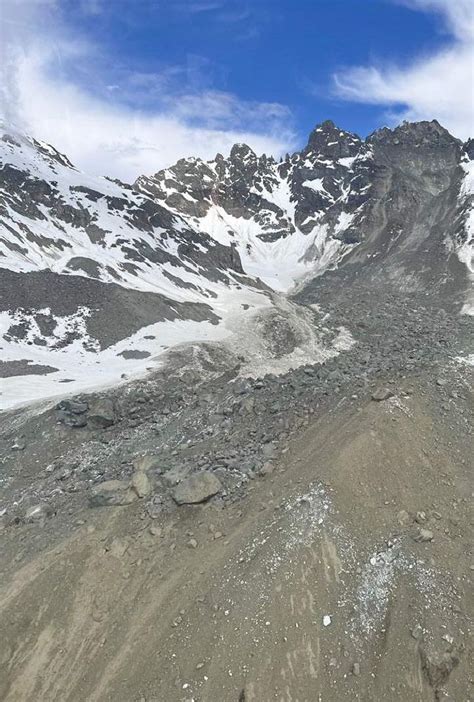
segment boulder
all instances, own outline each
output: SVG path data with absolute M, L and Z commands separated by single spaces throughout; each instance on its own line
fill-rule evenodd
M 78 415 L 83 414 L 88 410 L 88 406 L 87 402 L 69 399 L 64 399 L 59 402 L 56 406 L 57 410 L 69 413 Z
M 116 420 L 115 409 L 112 400 L 108 399 L 101 399 L 90 405 L 88 417 L 89 422 L 94 426 L 100 428 L 106 428 L 114 424 Z
M 58 417 L 60 422 L 66 426 L 74 428 L 79 428 L 83 427 L 87 425 L 87 417 L 83 414 L 78 414 L 70 413 L 64 410 L 60 410 Z
M 136 500 L 137 496 L 136 492 L 131 489 L 128 481 L 116 480 L 110 480 L 99 484 L 93 488 L 92 493 L 89 498 L 89 504 L 93 507 L 116 506 L 121 506 L 129 504 Z
M 176 503 L 180 505 L 185 504 L 195 504 L 203 502 L 215 495 L 221 490 L 222 485 L 216 475 L 207 471 L 203 471 L 192 475 L 184 480 L 173 490 L 172 495 Z

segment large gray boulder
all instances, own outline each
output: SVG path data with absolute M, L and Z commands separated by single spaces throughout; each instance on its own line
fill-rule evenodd
M 190 476 L 182 481 L 173 491 L 172 496 L 176 503 L 180 505 L 185 504 L 193 504 L 202 503 L 219 492 L 223 486 L 215 474 L 207 471 L 203 471 Z

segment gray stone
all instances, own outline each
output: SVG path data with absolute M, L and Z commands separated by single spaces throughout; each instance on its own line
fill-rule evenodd
M 274 444 L 272 443 L 268 443 L 264 445 L 262 449 L 263 455 L 267 458 L 273 458 L 276 452 L 276 448 Z
M 274 467 L 272 463 L 268 462 L 266 462 L 263 466 L 259 472 L 259 474 L 263 477 L 270 475 L 274 472 Z
M 106 428 L 114 424 L 116 420 L 114 405 L 111 399 L 101 399 L 90 405 L 88 416 L 89 422 L 94 426 L 100 428 Z
M 133 463 L 134 467 L 137 471 L 146 471 L 153 470 L 161 473 L 162 465 L 162 461 L 158 455 L 148 454 L 135 459 Z
M 203 471 L 192 475 L 184 480 L 173 490 L 172 495 L 176 503 L 180 505 L 185 504 L 194 504 L 203 502 L 215 495 L 221 490 L 222 485 L 218 478 L 212 473 L 207 471 Z
M 151 484 L 149 479 L 147 475 L 143 470 L 139 470 L 134 473 L 131 480 L 131 484 L 132 488 L 136 493 L 139 498 L 143 498 L 147 496 L 151 493 Z
M 87 419 L 85 415 L 81 414 L 71 414 L 66 411 L 61 410 L 59 413 L 59 421 L 66 426 L 73 428 L 81 428 L 87 425 Z
M 56 409 L 62 411 L 73 414 L 77 414 L 79 415 L 85 413 L 88 409 L 88 403 L 80 401 L 67 399 L 61 401 L 56 405 Z
M 52 515 L 52 511 L 49 506 L 43 503 L 39 503 L 28 508 L 25 513 L 25 521 L 30 522 L 34 522 L 41 521 Z
M 106 546 L 105 550 L 115 557 L 121 559 L 125 554 L 128 548 L 128 544 L 126 540 L 114 537 L 110 543 Z
M 99 484 L 93 488 L 89 501 L 90 506 L 94 507 L 115 506 L 121 506 L 129 504 L 137 499 L 137 494 L 130 487 L 128 481 L 114 480 L 110 480 Z
M 25 450 L 26 446 L 26 442 L 17 439 L 13 445 L 12 446 L 12 450 L 18 451 L 22 451 Z
M 410 521 L 410 517 L 409 513 L 405 510 L 400 510 L 397 515 L 397 520 L 400 525 L 400 526 L 404 526 L 408 525 Z
M 433 539 L 433 532 L 427 529 L 422 528 L 418 530 L 417 534 L 415 534 L 413 538 L 415 542 L 423 543 L 427 542 L 431 542 Z
M 379 402 L 384 401 L 392 397 L 394 393 L 390 389 L 386 387 L 380 386 L 374 390 L 371 396 L 372 400 Z

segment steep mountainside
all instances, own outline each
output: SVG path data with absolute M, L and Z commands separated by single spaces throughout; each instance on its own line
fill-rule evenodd
M 293 310 L 292 330 L 305 325 L 307 315 L 281 295 L 298 289 L 296 301 L 317 303 L 314 278 L 326 271 L 341 281 L 359 275 L 392 281 L 409 289 L 431 289 L 469 312 L 470 273 L 473 269 L 472 142 L 463 145 L 436 122 L 405 124 L 393 130 L 383 128 L 364 140 L 325 121 L 312 132 L 305 148 L 279 162 L 264 155 L 259 157 L 246 145 L 235 145 L 227 159 L 220 155 L 208 163 L 192 157 L 150 177 L 140 176 L 134 186 L 84 175 L 52 147 L 3 127 L 0 145 L 0 327 L 4 406 L 124 379 L 153 367 L 158 356 L 181 341 L 221 340 L 237 329 L 251 330 L 252 348 L 262 347 L 258 339 L 262 313 L 267 327 L 275 309 Z M 332 340 L 306 339 L 305 344 L 317 348 L 316 360 L 334 352 L 335 329 Z M 298 364 L 294 357 L 286 359 L 286 367 Z M 34 392 L 28 375 L 36 376 Z

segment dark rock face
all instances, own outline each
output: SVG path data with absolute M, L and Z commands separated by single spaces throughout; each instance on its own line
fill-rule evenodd
M 393 130 L 381 129 L 368 138 L 367 143 L 372 152 L 369 174 L 371 196 L 360 206 L 356 231 L 353 224 L 343 235 L 346 239 L 353 234 L 358 245 L 349 251 L 338 271 L 331 275 L 341 282 L 362 273 L 372 279 L 391 281 L 396 286 L 408 289 L 433 289 L 460 306 L 470 286 L 467 270 L 452 253 L 465 239 L 465 202 L 460 195 L 464 173 L 461 164 L 463 157 L 462 144 L 436 122 L 423 122 L 415 124 L 405 124 Z M 309 283 L 308 290 L 317 283 Z

